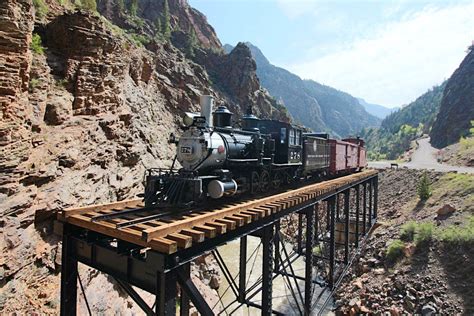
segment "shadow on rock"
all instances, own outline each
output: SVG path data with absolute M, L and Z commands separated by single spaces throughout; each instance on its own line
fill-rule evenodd
M 429 243 L 425 242 L 418 245 L 412 257 L 411 264 L 413 272 L 417 273 L 422 271 L 425 270 L 427 265 L 428 265 L 429 259 L 430 247 Z
M 463 300 L 464 315 L 473 315 L 474 313 L 474 244 L 447 244 L 443 246 L 442 251 L 439 252 L 439 257 L 448 278 L 449 285 Z

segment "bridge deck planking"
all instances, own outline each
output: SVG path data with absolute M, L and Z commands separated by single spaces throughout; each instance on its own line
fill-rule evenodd
M 159 252 L 170 254 L 175 252 L 179 249 L 185 249 L 208 238 L 214 237 L 281 211 L 298 205 L 351 183 L 356 182 L 375 175 L 377 171 L 368 170 L 347 176 L 305 186 L 297 189 L 258 199 L 253 198 L 245 200 L 239 203 L 234 202 L 224 205 L 213 211 L 208 208 L 199 208 L 194 212 L 184 215 L 168 216 L 164 219 L 149 221 L 118 229 L 115 225 L 140 217 L 136 215 L 125 215 L 121 217 L 92 222 L 92 218 L 97 215 L 112 214 L 126 209 L 143 207 L 142 201 L 137 199 L 98 205 L 65 209 L 58 214 L 58 220 L 145 247 L 149 247 Z

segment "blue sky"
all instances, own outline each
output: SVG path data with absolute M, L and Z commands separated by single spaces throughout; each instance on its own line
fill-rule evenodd
M 235 44 L 240 41 L 248 41 L 258 46 L 272 63 L 287 69 L 306 79 L 312 79 L 350 93 L 367 101 L 391 107 L 407 104 L 427 90 L 450 76 L 465 55 L 466 49 L 474 39 L 474 0 L 464 1 L 424 1 L 408 0 L 386 1 L 363 1 L 279 0 L 189 0 L 191 5 L 205 14 L 215 29 L 222 43 Z

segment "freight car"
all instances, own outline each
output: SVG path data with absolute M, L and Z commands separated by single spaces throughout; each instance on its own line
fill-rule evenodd
M 255 194 L 278 189 L 283 185 L 309 179 L 316 181 L 358 171 L 366 166 L 364 143 L 360 138 L 351 138 L 343 140 L 330 139 L 327 134 L 303 133 L 303 129 L 295 125 L 275 120 L 260 119 L 253 115 L 251 106 L 243 117 L 241 123 L 241 128 L 233 128 L 232 123 L 232 113 L 224 106 L 219 106 L 213 113 L 213 98 L 209 96 L 201 96 L 201 113 L 186 113 L 183 119 L 184 131 L 178 140 L 172 133 L 169 142 L 177 145 L 177 154 L 170 170 L 154 169 L 147 170 L 145 178 L 145 189 L 144 198 L 146 206 L 186 206 L 204 201 L 208 198 L 217 199 L 237 194 Z M 177 160 L 182 167 L 178 170 L 173 169 Z

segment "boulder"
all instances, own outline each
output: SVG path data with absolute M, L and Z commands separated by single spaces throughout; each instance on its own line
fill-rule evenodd
M 449 204 L 446 204 L 439 209 L 437 211 L 438 216 L 448 216 L 455 212 L 457 210 L 454 207 Z
M 53 97 L 55 98 L 50 99 L 46 106 L 44 117 L 45 123 L 49 125 L 60 125 L 66 121 L 71 117 L 72 108 L 71 107 L 72 100 L 68 100 L 67 98 L 57 97 Z

